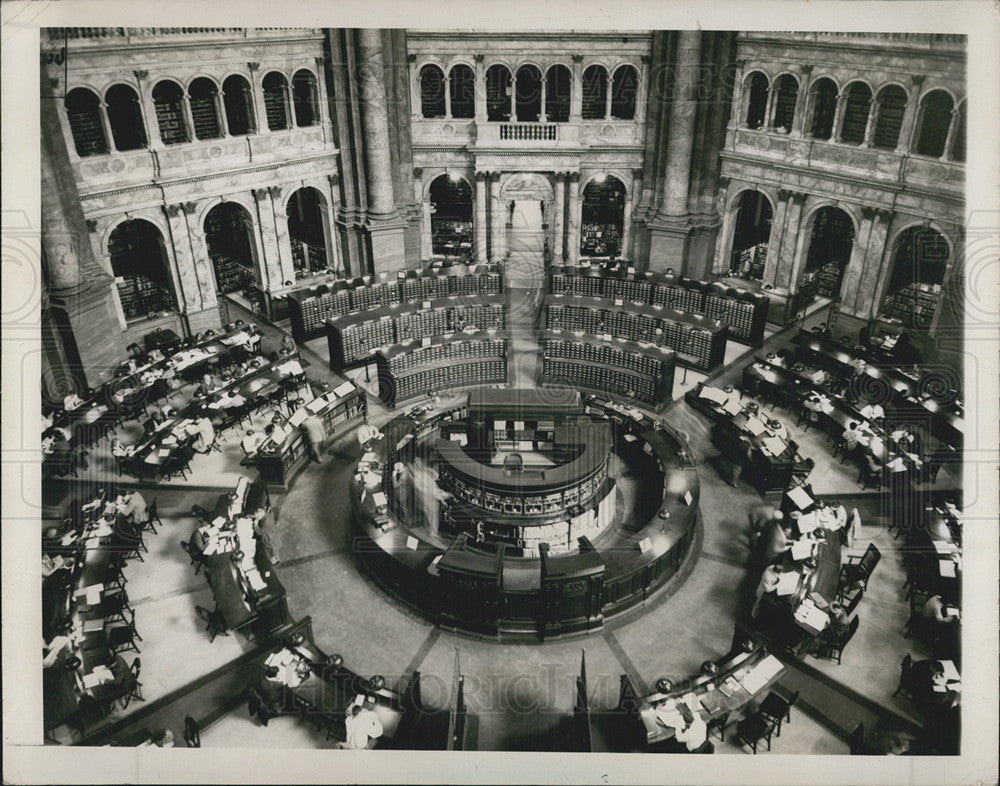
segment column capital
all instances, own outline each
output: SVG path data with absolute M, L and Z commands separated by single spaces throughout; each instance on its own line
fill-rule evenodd
M 651 60 L 651 59 L 650 55 L 646 54 L 642 54 L 641 56 L 640 54 L 640 60 L 643 65 L 648 65 Z
M 718 179 L 719 188 L 723 190 L 727 189 L 732 179 L 728 176 L 720 176 Z
M 490 179 L 490 173 L 485 171 L 478 171 L 474 173 L 474 177 L 477 182 L 484 182 Z
M 578 64 L 582 62 L 583 60 L 583 55 L 577 55 L 575 54 L 571 56 L 572 60 L 573 63 Z
M 407 62 L 412 64 L 416 62 L 417 58 L 416 54 L 411 53 L 407 53 Z
M 141 69 L 137 69 L 132 71 L 137 81 L 140 82 L 144 81 L 148 76 L 148 70 Z
M 325 57 L 315 57 L 314 61 L 319 72 L 322 73 L 324 69 L 325 65 Z
M 569 183 L 578 183 L 580 179 L 580 172 L 576 171 L 567 173 L 566 177 Z
M 174 218 L 178 216 L 181 212 L 181 206 L 178 202 L 174 204 L 166 205 L 163 208 L 165 213 L 168 218 Z
M 485 55 L 483 54 L 475 54 L 474 53 L 473 58 L 476 63 L 481 63 L 485 60 Z
M 793 193 L 792 190 L 785 188 L 779 188 L 778 193 L 779 201 L 785 201 L 789 200 Z
M 922 86 L 927 76 L 923 74 L 917 74 L 915 75 L 911 75 L 910 79 L 913 88 L 918 89 Z
M 92 233 L 96 232 L 98 224 L 97 219 L 85 219 L 85 223 L 89 232 Z
M 191 215 L 196 211 L 197 207 L 197 203 L 193 201 L 188 201 L 186 202 L 180 203 L 180 207 L 186 215 Z
M 248 62 L 247 65 L 251 72 L 256 72 L 260 67 L 260 62 Z
M 276 199 L 280 197 L 282 193 L 282 186 L 271 186 L 267 188 L 267 190 L 271 197 Z
M 339 175 L 335 174 L 328 174 L 327 179 L 331 187 L 336 187 L 339 183 Z
M 414 177 L 418 178 L 422 177 L 424 172 L 423 168 L 419 167 L 413 167 L 413 173 Z
M 813 69 L 813 64 L 803 64 L 800 68 L 801 73 L 803 77 L 808 77 L 811 73 Z
M 268 195 L 268 188 L 260 188 L 258 189 L 252 189 L 251 192 L 254 198 L 259 201 L 263 201 Z
M 490 172 L 490 180 L 493 182 L 498 182 L 500 178 L 500 173 L 498 172 Z
M 634 168 L 632 171 L 633 180 L 641 180 L 644 176 L 644 170 L 641 168 Z

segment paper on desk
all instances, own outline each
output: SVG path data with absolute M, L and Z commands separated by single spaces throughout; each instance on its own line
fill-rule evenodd
M 718 388 L 709 386 L 704 386 L 700 392 L 698 397 L 707 399 L 720 404 L 726 401 L 727 396 L 726 396 L 725 392 Z
M 799 486 L 791 489 L 787 492 L 789 499 L 801 510 L 806 508 L 813 504 L 813 500 L 805 490 L 803 487 Z
M 941 663 L 944 670 L 944 676 L 946 681 L 951 682 L 960 680 L 960 674 L 952 660 L 943 660 Z
M 278 367 L 279 371 L 293 375 L 301 374 L 303 370 L 300 363 L 296 360 L 291 360 Z
M 955 565 L 951 560 L 939 560 L 939 572 L 942 577 L 949 578 L 953 578 L 956 576 Z
M 99 677 L 96 673 L 92 672 L 91 673 L 82 675 L 82 682 L 84 689 L 88 690 L 98 685 L 101 681 Z
M 731 415 L 738 415 L 742 410 L 740 403 L 735 398 L 731 398 L 724 404 L 723 408 L 725 412 Z
M 776 595 L 783 596 L 793 594 L 797 588 L 801 577 L 799 573 L 795 571 L 788 571 L 780 574 L 775 589 Z
M 306 405 L 306 407 L 310 412 L 315 413 L 319 412 L 326 404 L 326 401 L 322 398 L 315 398 Z
M 786 450 L 786 444 L 782 439 L 775 437 L 769 437 L 764 440 L 764 446 L 775 456 L 781 455 Z
M 306 407 L 301 407 L 295 410 L 295 411 L 290 417 L 288 423 L 293 426 L 300 426 L 306 419 L 308 417 L 309 411 L 316 411 L 312 409 L 312 402 Z
M 256 591 L 261 591 L 267 587 L 266 581 L 260 576 L 259 571 L 255 568 L 253 568 L 245 571 L 245 575 L 252 588 Z
M 936 540 L 932 542 L 937 553 L 950 556 L 955 550 L 955 545 L 944 541 Z
M 170 455 L 170 450 L 167 448 L 160 448 L 157 452 L 158 457 L 162 458 L 166 457 Z
M 355 387 L 351 382 L 347 381 L 336 387 L 333 391 L 334 395 L 338 397 L 342 397 L 354 391 Z
M 761 421 L 754 417 L 751 417 L 747 419 L 746 427 L 749 432 L 755 436 L 757 436 L 762 433 L 765 429 L 764 425 Z
M 801 560 L 806 559 L 812 555 L 813 547 L 813 542 L 808 539 L 801 539 L 794 542 L 791 549 L 791 555 L 793 560 Z
M 796 522 L 799 530 L 802 534 L 808 534 L 814 531 L 818 525 L 818 519 L 815 513 L 811 511 L 811 513 L 802 515 Z
M 99 619 L 87 620 L 83 622 L 83 632 L 85 633 L 98 632 L 103 630 L 104 626 L 104 618 Z
M 87 588 L 86 596 L 88 605 L 98 605 L 101 601 L 101 596 L 103 589 L 103 585 L 92 585 Z
M 43 667 L 47 668 L 53 665 L 64 647 L 70 644 L 70 639 L 66 636 L 56 636 L 51 642 L 49 646 L 50 648 L 48 653 L 43 660 Z

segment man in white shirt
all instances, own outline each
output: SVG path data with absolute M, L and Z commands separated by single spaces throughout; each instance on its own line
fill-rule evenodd
M 881 405 L 877 403 L 873 404 L 867 404 L 861 409 L 860 414 L 867 420 L 876 420 L 884 417 L 884 411 Z
M 681 704 L 678 709 L 685 722 L 685 728 L 675 730 L 675 738 L 677 742 L 685 744 L 688 751 L 693 751 L 702 746 L 707 738 L 707 725 L 697 712 L 693 711 L 685 704 Z
M 383 727 L 376 714 L 372 711 L 355 704 L 350 708 L 345 722 L 346 732 L 346 741 L 338 744 L 338 748 L 345 749 L 363 750 L 374 747 L 375 740 L 383 734 Z
M 376 427 L 368 423 L 367 419 L 358 430 L 357 435 L 359 443 L 363 448 L 371 442 L 380 438 L 383 436 Z
M 74 392 L 69 394 L 65 397 L 64 396 L 63 404 L 65 411 L 74 410 L 83 404 L 83 400 Z

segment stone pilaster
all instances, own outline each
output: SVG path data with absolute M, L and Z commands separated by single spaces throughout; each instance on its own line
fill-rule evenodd
M 892 262 L 891 251 L 886 245 L 892 214 L 886 211 L 875 210 L 871 218 L 871 228 L 865 256 L 865 261 L 857 291 L 858 295 L 854 308 L 854 314 L 866 320 L 875 316 L 891 269 Z
M 554 186 L 555 198 L 554 219 L 553 223 L 554 227 L 553 260 L 562 262 L 565 258 L 565 173 L 557 171 L 554 175 Z
M 264 276 L 263 286 L 270 292 L 279 291 L 283 285 L 281 261 L 281 251 L 279 247 L 277 229 L 270 195 L 267 188 L 252 189 L 252 193 L 257 211 L 257 223 L 260 228 L 261 238 L 262 264 Z
M 504 261 L 504 242 L 506 219 L 505 211 L 500 198 L 499 173 L 492 173 L 490 181 L 490 202 L 492 217 L 492 261 L 498 263 Z
M 567 241 L 567 261 L 571 264 L 576 264 L 579 258 L 581 208 L 579 194 L 579 184 L 580 176 L 579 172 L 572 172 L 568 174 L 569 184 L 568 210 L 569 210 Z
M 476 212 L 475 233 L 476 262 L 483 263 L 487 261 L 487 198 L 486 181 L 488 174 L 484 172 L 475 172 L 475 179 L 476 188 L 475 203 Z

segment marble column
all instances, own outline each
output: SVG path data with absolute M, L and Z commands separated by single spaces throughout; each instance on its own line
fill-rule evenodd
M 854 309 L 857 316 L 866 320 L 876 316 L 892 263 L 892 250 L 886 246 L 891 220 L 891 213 L 881 210 L 875 210 L 871 220 L 872 224 L 866 255 L 866 261 L 857 290 L 858 294 Z
M 150 95 L 146 93 L 144 83 L 148 76 L 148 70 L 133 70 L 136 80 L 136 86 L 141 114 L 146 130 L 147 143 L 150 148 L 159 148 L 163 146 L 154 104 Z
M 487 261 L 487 201 L 486 180 L 488 176 L 486 172 L 475 172 L 476 190 L 476 223 L 475 227 L 476 261 L 481 264 Z
M 799 138 L 803 136 L 803 126 L 805 121 L 809 95 L 808 82 L 812 68 L 811 64 L 802 67 L 796 103 L 793 115 L 792 126 L 790 133 L 790 137 L 795 138 Z
M 327 241 L 330 245 L 328 253 L 331 258 L 334 271 L 340 276 L 346 276 L 346 268 L 340 243 L 340 234 L 337 230 L 337 223 L 336 219 L 339 200 L 339 192 L 338 188 L 339 180 L 338 175 L 328 175 L 327 180 L 329 184 L 329 189 L 327 193 L 327 210 L 328 234 Z
M 579 188 L 580 172 L 572 172 L 568 174 L 569 184 L 568 208 L 569 212 L 567 240 L 567 263 L 572 264 L 577 264 L 579 257 L 581 209 L 579 195 Z
M 254 131 L 257 135 L 266 132 L 268 129 L 263 89 L 258 74 L 260 66 L 260 62 L 247 62 L 249 73 L 249 82 L 251 87 L 253 108 Z
M 700 72 L 699 66 L 701 41 L 701 32 L 689 30 L 678 32 L 677 59 L 677 77 L 674 84 L 673 99 L 671 103 L 666 175 L 662 197 L 663 212 L 672 216 L 682 215 L 686 212 L 690 172 L 690 164 L 694 138 L 694 129 L 697 112 L 697 84 Z
M 41 261 L 29 254 L 23 258 L 29 279 L 44 280 L 42 264 L 48 279 L 42 299 L 47 295 L 51 311 L 59 314 L 53 329 L 62 344 L 54 355 L 68 360 L 67 366 L 54 372 L 93 389 L 111 378 L 113 368 L 127 356 L 118 310 L 114 279 L 98 264 L 90 238 L 92 223 L 85 220 L 54 95 L 59 86 L 50 82 L 44 66 L 40 72 L 40 123 L 42 130 L 40 156 L 40 239 Z M 20 305 L 15 294 L 12 301 L 17 309 Z
M 197 141 L 190 103 L 190 97 L 186 90 L 185 90 L 182 96 L 181 104 L 183 117 L 186 128 L 186 138 L 188 142 Z
M 273 293 L 279 291 L 283 285 L 281 258 L 281 250 L 278 243 L 278 235 L 270 195 L 267 188 L 259 188 L 252 191 L 257 211 L 262 256 L 264 279 L 263 283 L 266 290 Z
M 270 208 L 272 213 L 278 247 L 280 251 L 279 262 L 282 282 L 292 281 L 294 283 L 296 279 L 295 270 L 288 224 L 287 210 L 283 207 L 281 198 L 283 190 L 282 186 L 271 186 L 267 189 L 270 199 Z
M 506 220 L 506 212 L 500 198 L 499 173 L 492 173 L 490 181 L 490 203 L 492 215 L 492 262 L 499 263 L 504 260 L 504 240 Z
M 840 291 L 841 300 L 840 311 L 853 314 L 857 313 L 857 302 L 860 296 L 859 287 L 865 269 L 868 265 L 868 250 L 874 217 L 876 213 L 875 209 L 866 206 L 861 208 L 862 219 L 857 234 L 852 243 L 851 255 L 844 273 Z
M 911 77 L 911 83 L 903 116 L 895 152 L 900 155 L 909 152 L 919 107 L 919 95 L 925 78 L 921 75 Z
M 565 261 L 565 173 L 557 172 L 554 175 L 555 184 L 554 188 L 555 196 L 554 218 L 553 222 L 554 230 L 553 260 L 557 262 Z
M 218 114 L 221 137 L 225 139 L 229 137 L 228 119 L 225 112 L 224 93 L 220 88 L 215 95 L 215 100 L 216 110 Z
M 793 291 L 792 286 L 797 260 L 796 254 L 801 248 L 800 239 L 802 210 L 806 195 L 800 192 L 793 192 L 788 202 L 782 242 L 779 247 L 775 279 L 777 284 Z
M 571 98 L 569 123 L 580 123 L 582 112 L 582 75 L 583 71 L 582 64 L 583 57 L 580 55 L 572 55 L 572 61 L 573 63 L 572 70 Z
M 181 206 L 181 218 L 184 223 L 195 273 L 201 307 L 197 313 L 187 312 L 186 317 L 189 332 L 193 334 L 210 327 L 217 328 L 221 326 L 221 320 L 218 308 L 216 288 L 212 266 L 203 229 L 198 226 L 194 216 L 198 205 L 194 202 L 183 202 Z
M 429 260 L 433 256 L 432 233 L 432 206 L 429 200 L 423 200 L 421 203 L 421 222 L 422 226 L 421 237 L 421 256 L 424 261 Z
M 762 280 L 762 284 L 774 287 L 778 286 L 778 265 L 781 246 L 784 237 L 787 214 L 792 191 L 785 189 L 780 189 L 778 193 L 779 199 L 774 214 L 768 242 L 768 249 L 764 272 Z
M 166 239 L 170 246 L 175 267 L 174 272 L 175 288 L 181 313 L 186 319 L 189 314 L 198 314 L 202 309 L 201 293 L 198 281 L 183 209 L 180 203 L 163 205 L 163 212 L 167 219 L 170 237 Z
M 881 107 L 881 100 L 873 100 L 870 104 L 868 116 L 866 122 L 866 126 L 861 147 L 866 148 L 871 146 L 872 141 L 877 121 L 878 114 Z
M 384 82 L 385 70 L 383 58 L 382 31 L 374 28 L 364 28 L 357 31 L 359 61 L 358 66 L 359 100 L 362 112 L 362 127 L 366 168 L 367 212 L 366 226 L 371 244 L 371 256 L 376 272 L 401 270 L 405 268 L 405 221 L 401 220 L 395 205 L 388 121 L 386 89 Z
M 945 143 L 943 152 L 940 158 L 942 161 L 951 160 L 951 153 L 960 118 L 960 111 L 957 107 L 951 110 L 951 119 Z
M 734 233 L 735 221 L 738 210 L 738 201 L 724 211 L 722 228 L 717 241 L 717 247 L 713 272 L 718 275 L 724 275 L 728 274 L 732 249 L 732 240 Z M 722 200 L 725 205 L 725 198 L 723 193 Z
M 100 101 L 98 113 L 100 117 L 102 126 L 106 139 L 107 149 L 109 153 L 116 153 L 117 149 L 115 143 L 112 130 L 107 112 L 107 105 L 104 101 Z
M 487 115 L 486 102 L 486 91 L 485 76 L 486 70 L 484 62 L 484 55 L 480 54 L 474 55 L 475 67 L 475 80 L 474 97 L 475 119 L 478 124 L 486 122 Z
M 830 141 L 836 142 L 840 142 L 840 126 L 842 117 L 846 103 L 847 94 L 843 90 L 837 94 L 834 114 L 832 122 Z

